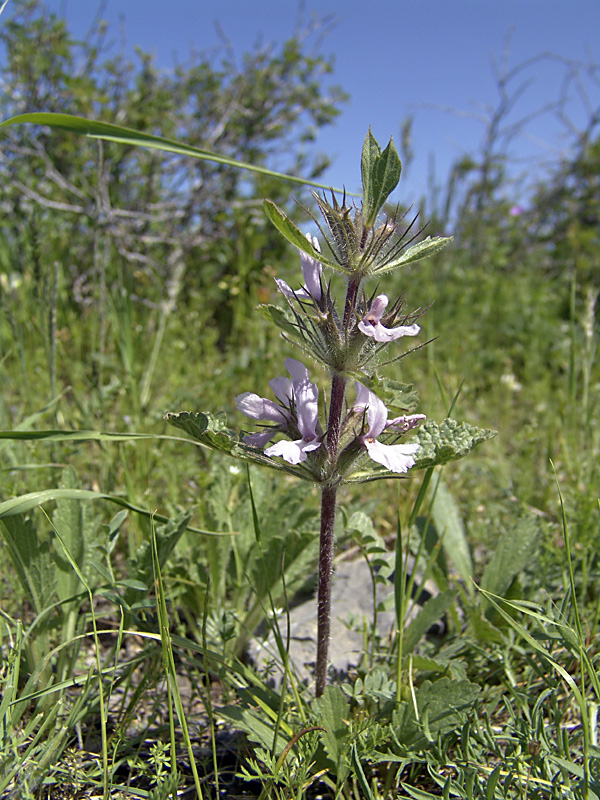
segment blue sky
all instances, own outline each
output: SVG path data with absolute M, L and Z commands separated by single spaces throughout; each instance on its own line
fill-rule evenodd
M 534 63 L 509 85 L 513 90 L 529 81 L 510 118 L 513 122 L 558 97 L 565 74 L 565 62 L 600 62 L 600 0 L 343 0 L 307 0 L 301 5 L 294 0 L 107 0 L 102 17 L 112 23 L 116 41 L 120 17 L 129 49 L 136 45 L 155 54 L 157 66 L 169 69 L 175 52 L 183 62 L 191 49 L 212 49 L 220 44 L 216 21 L 240 57 L 258 41 L 279 42 L 292 35 L 300 12 L 305 23 L 314 15 L 336 20 L 323 41 L 321 52 L 335 56 L 334 80 L 352 96 L 335 125 L 320 134 L 317 147 L 335 159 L 324 180 L 356 191 L 360 184 L 359 160 L 362 142 L 369 125 L 382 145 L 392 135 L 398 140 L 402 121 L 412 114 L 414 162 L 404 175 L 395 199 L 406 201 L 416 200 L 426 191 L 432 158 L 438 182 L 443 182 L 454 159 L 478 149 L 484 132 L 480 114 L 497 106 L 499 98 L 492 62 L 500 69 L 504 58 L 509 70 L 525 60 L 548 52 L 554 55 Z M 564 150 L 566 129 L 551 113 L 530 121 L 511 147 L 515 171 L 540 172 L 539 161 L 556 158 Z M 93 22 L 99 5 L 93 0 L 45 0 L 48 7 L 67 19 L 74 35 L 82 35 Z M 600 72 L 596 80 L 585 78 L 582 86 L 588 98 L 576 91 L 575 82 L 567 87 L 567 117 L 578 127 L 586 120 L 585 101 L 596 109 L 600 104 Z

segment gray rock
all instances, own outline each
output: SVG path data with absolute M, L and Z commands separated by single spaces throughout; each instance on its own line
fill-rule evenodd
M 371 573 L 364 559 L 355 561 L 341 561 L 336 564 L 332 587 L 331 630 L 329 659 L 331 667 L 338 673 L 347 673 L 350 668 L 358 666 L 364 654 L 363 628 L 370 633 L 373 622 L 373 601 Z M 315 667 L 317 634 L 316 597 L 312 597 L 289 610 L 290 630 L 289 658 L 292 669 L 300 680 L 312 682 Z M 283 672 L 282 665 L 271 623 L 267 635 L 253 637 L 248 648 L 248 654 L 259 669 L 269 668 L 271 679 L 276 686 L 280 684 Z M 377 633 L 382 638 L 392 638 L 395 627 L 395 615 L 393 611 L 377 611 Z M 393 594 L 393 583 L 377 583 L 377 604 L 381 603 L 388 595 Z M 282 610 L 276 620 L 285 647 L 287 633 L 287 616 Z M 435 586 L 428 583 L 425 587 L 427 596 L 437 593 Z M 420 607 L 411 602 L 410 614 L 415 615 Z

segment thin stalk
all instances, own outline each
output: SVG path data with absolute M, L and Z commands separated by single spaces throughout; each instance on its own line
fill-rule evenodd
M 330 480 L 323 483 L 321 503 L 321 514 L 318 589 L 317 626 L 316 697 L 322 696 L 327 680 L 328 656 L 330 629 L 331 586 L 333 559 L 337 482 L 335 477 L 336 471 L 340 430 L 344 407 L 346 378 L 338 372 L 332 376 L 331 395 L 327 435 L 327 442 L 330 470 Z M 343 320 L 343 336 L 349 330 L 361 280 L 356 278 L 349 281 Z
M 322 491 L 318 589 L 317 627 L 316 693 L 317 698 L 322 695 L 327 681 L 328 654 L 330 629 L 331 581 L 332 575 L 336 490 L 335 486 L 325 485 Z
M 59 263 L 55 261 L 53 267 L 50 290 L 48 316 L 48 355 L 50 379 L 50 387 L 51 399 L 56 398 L 56 340 L 57 318 L 57 303 L 59 272 Z M 54 411 L 54 418 L 56 421 L 56 408 Z

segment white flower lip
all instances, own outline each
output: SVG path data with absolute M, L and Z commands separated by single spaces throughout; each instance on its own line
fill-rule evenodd
M 386 328 L 381 322 L 382 317 L 389 302 L 388 297 L 383 294 L 378 296 L 374 299 L 368 312 L 358 324 L 358 328 L 363 334 L 380 342 L 386 343 L 405 336 L 416 336 L 420 330 L 420 326 L 416 324 L 405 326 L 401 326 L 394 328 Z
M 377 437 L 389 427 L 401 427 L 404 433 L 415 426 L 426 417 L 420 414 L 396 418 L 388 422 L 388 410 L 385 405 L 378 397 L 359 382 L 355 382 L 357 396 L 353 411 L 358 412 L 366 412 L 368 432 L 359 438 L 370 458 L 374 461 L 381 464 L 391 471 L 400 474 L 405 473 L 416 463 L 414 457 L 419 448 L 419 444 L 406 444 L 386 445 L 377 441 Z

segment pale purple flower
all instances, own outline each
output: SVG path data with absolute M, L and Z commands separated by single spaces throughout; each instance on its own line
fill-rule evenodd
M 284 280 L 276 279 L 276 283 L 280 291 L 287 297 L 308 300 L 313 299 L 317 302 L 320 302 L 322 295 L 321 283 L 322 265 L 318 260 L 301 250 L 299 250 L 302 271 L 305 283 L 304 287 L 294 292 L 291 288 Z M 307 240 L 311 243 L 315 250 L 320 251 L 319 243 L 317 238 L 306 233 Z
M 236 403 L 239 410 L 247 416 L 260 421 L 268 421 L 277 423 L 277 427 L 269 427 L 262 431 L 244 436 L 244 441 L 253 446 L 262 448 L 270 441 L 278 430 L 287 427 L 289 420 L 289 411 L 270 400 L 249 392 L 244 392 L 236 397 Z
M 368 312 L 358 324 L 359 330 L 365 335 L 374 339 L 379 342 L 389 342 L 404 336 L 414 336 L 419 333 L 420 327 L 416 324 L 405 326 L 401 326 L 394 328 L 386 328 L 381 322 L 382 317 L 389 302 L 388 297 L 382 294 L 378 296 L 374 299 Z
M 278 432 L 278 428 L 267 428 L 265 430 L 245 435 L 243 439 L 245 443 L 261 449 L 265 447 L 270 442 L 274 435 Z
M 359 382 L 355 382 L 357 396 L 353 411 L 358 412 L 366 412 L 368 431 L 359 439 L 367 451 L 370 458 L 395 473 L 406 473 L 415 463 L 414 455 L 419 448 L 419 444 L 406 444 L 386 445 L 377 441 L 377 437 L 389 427 L 400 428 L 402 434 L 418 425 L 426 416 L 421 414 L 398 417 L 388 422 L 388 410 L 385 405 L 378 397 Z
M 236 403 L 239 410 L 247 416 L 260 421 L 271 421 L 279 424 L 283 424 L 287 422 L 289 418 L 289 413 L 274 402 L 250 392 L 244 392 L 236 397 Z
M 248 392 L 239 395 L 236 399 L 239 410 L 256 420 L 276 422 L 277 426 L 243 437 L 246 443 L 262 448 L 279 432 L 288 431 L 292 425 L 300 432 L 301 438 L 295 441 L 283 440 L 266 449 L 265 454 L 269 456 L 280 456 L 293 465 L 307 460 L 307 453 L 320 447 L 320 430 L 318 420 L 318 387 L 310 381 L 308 370 L 302 363 L 289 357 L 284 363 L 292 378 L 278 377 L 268 382 L 281 405 Z
M 511 207 L 509 211 L 509 215 L 514 217 L 522 215 L 524 213 L 524 209 L 521 205 L 516 204 Z

